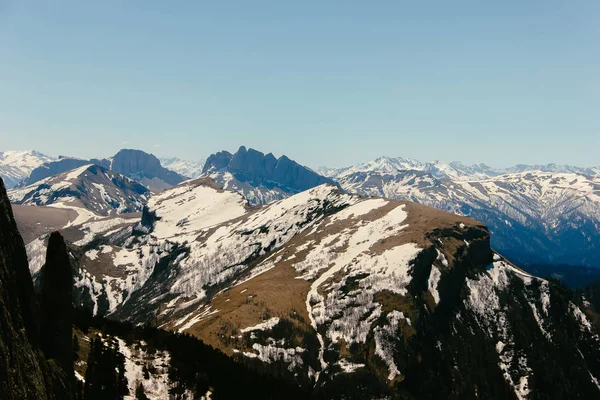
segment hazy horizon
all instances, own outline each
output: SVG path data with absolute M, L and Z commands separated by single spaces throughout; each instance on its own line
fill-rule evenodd
M 546 165 L 550 164 L 563 165 L 567 165 L 582 168 L 596 168 L 600 167 L 600 163 L 595 165 L 564 164 L 556 163 L 531 164 L 525 163 L 519 163 L 503 166 L 496 166 L 483 162 L 467 163 L 458 159 L 448 160 L 419 159 L 412 157 L 408 157 L 404 155 L 381 155 L 371 159 L 362 160 L 352 164 L 342 165 L 336 166 L 324 164 L 320 165 L 310 165 L 305 163 L 301 160 L 292 157 L 288 154 L 278 154 L 267 150 L 254 148 L 250 146 L 243 145 L 248 149 L 252 148 L 265 154 L 271 153 L 277 158 L 284 155 L 302 165 L 312 169 L 329 168 L 336 169 L 350 167 L 372 161 L 382 157 L 411 159 L 410 160 L 425 162 L 432 162 L 439 161 L 447 163 L 458 162 L 468 166 L 479 164 L 483 164 L 495 169 L 504 169 L 520 165 Z M 8 151 L 37 151 L 47 156 L 57 158 L 61 156 L 66 157 L 88 159 L 98 159 L 109 158 L 113 156 L 119 151 L 125 149 L 140 150 L 153 155 L 160 159 L 165 159 L 174 158 L 186 161 L 200 163 L 205 162 L 208 157 L 216 152 L 200 156 L 199 158 L 193 159 L 184 158 L 166 154 L 160 154 L 155 151 L 139 149 L 134 147 L 124 147 L 108 155 L 97 155 L 89 157 L 81 157 L 77 155 L 67 154 L 53 154 L 42 151 L 38 149 L 0 149 L 0 153 Z M 239 149 L 239 145 L 236 149 L 222 149 L 217 151 L 227 151 L 233 154 Z
M 203 4 L 196 2 L 60 2 L 4 2 L 0 10 L 0 146 L 4 149 L 33 149 L 55 156 L 59 154 L 87 158 L 112 155 L 124 147 L 137 148 L 164 157 L 198 160 L 223 149 L 233 152 L 242 144 L 267 153 L 284 154 L 306 166 L 345 167 L 384 156 L 399 156 L 425 161 L 459 161 L 465 164 L 483 163 L 499 169 L 519 164 L 567 164 L 585 167 L 600 165 L 597 154 L 600 143 L 600 87 L 599 2 L 586 0 L 576 3 L 538 0 L 525 3 L 512 0 L 500 3 L 463 1 L 426 4 L 391 2 L 368 4 L 356 1 L 323 3 L 312 1 L 290 4 L 276 2 Z

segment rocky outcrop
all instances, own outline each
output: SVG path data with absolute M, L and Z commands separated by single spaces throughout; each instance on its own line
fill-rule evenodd
M 72 170 L 90 164 L 96 165 L 114 171 L 140 183 L 149 188 L 155 190 L 161 190 L 168 188 L 186 180 L 185 177 L 162 166 L 158 158 L 153 155 L 139 150 L 123 149 L 116 154 L 112 159 L 91 159 L 89 160 L 63 157 L 57 161 L 46 163 L 39 167 L 33 170 L 30 176 L 25 182 L 23 186 L 29 186 L 46 178 Z
M 238 191 L 247 197 L 251 203 L 267 203 L 273 200 L 278 200 L 325 183 L 336 184 L 330 179 L 322 176 L 290 159 L 285 155 L 277 159 L 270 153 L 266 155 L 259 151 L 241 146 L 235 155 L 224 151 L 211 155 L 206 161 L 203 171 L 204 176 L 209 176 L 222 185 L 226 189 Z
M 226 151 L 222 151 L 211 155 L 209 157 L 206 161 L 202 173 L 205 174 L 212 170 L 221 170 L 227 168 L 233 156 L 232 154 Z
M 8 399 L 67 399 L 71 398 L 68 374 L 56 362 L 47 360 L 40 347 L 39 310 L 34 293 L 32 280 L 29 271 L 24 243 L 18 231 L 4 187 L 4 183 L 0 179 L 0 397 Z
M 141 183 L 150 188 L 160 190 L 176 185 L 187 179 L 173 171 L 167 169 L 161 166 L 159 159 L 153 155 L 139 150 L 123 149 L 114 156 L 111 163 L 111 169 Z
M 69 377 L 74 377 L 72 351 L 72 270 L 66 245 L 62 236 L 57 232 L 53 232 L 50 236 L 47 249 L 46 261 L 41 271 L 41 278 L 42 286 L 40 295 L 41 317 L 40 329 L 41 337 L 41 347 L 48 359 L 55 359 Z

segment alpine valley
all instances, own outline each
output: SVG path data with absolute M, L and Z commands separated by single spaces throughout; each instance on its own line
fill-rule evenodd
M 0 332 L 0 355 L 6 355 L 19 372 L 14 379 L 0 375 L 1 386 L 18 398 L 27 373 L 35 378 L 28 398 L 107 398 L 200 398 L 439 399 L 600 399 L 600 347 L 597 284 L 576 291 L 553 278 L 571 277 L 570 271 L 587 271 L 581 282 L 589 285 L 597 278 L 600 256 L 600 169 L 550 165 L 494 169 L 481 164 L 471 166 L 385 157 L 349 168 L 312 170 L 284 156 L 278 157 L 241 146 L 234 154 L 224 151 L 209 156 L 205 164 L 157 157 L 137 150 L 123 150 L 106 159 L 51 158 L 36 152 L 2 152 L 1 177 L 12 186 L 7 192 L 0 184 L 0 295 L 7 325 Z M 33 312 L 31 307 L 47 310 L 50 304 L 58 317 L 55 324 Z M 21 354 L 5 351 L 7 342 L 18 344 Z M 73 366 L 64 352 L 75 353 Z M 55 342 L 40 341 L 48 332 Z

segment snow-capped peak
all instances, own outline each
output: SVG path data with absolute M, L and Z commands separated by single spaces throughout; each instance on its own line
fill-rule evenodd
M 191 161 L 173 157 L 174 158 L 166 158 L 164 157 L 159 159 L 162 166 L 172 171 L 179 173 L 179 174 L 189 178 L 197 178 L 202 174 L 202 170 L 205 163 L 204 159 L 197 161 Z
M 25 151 L 12 151 L 0 152 L 0 177 L 5 181 L 5 185 L 9 188 L 13 187 L 21 181 L 27 178 L 35 168 L 36 168 L 47 162 L 50 162 L 56 159 L 33 150 L 27 150 Z

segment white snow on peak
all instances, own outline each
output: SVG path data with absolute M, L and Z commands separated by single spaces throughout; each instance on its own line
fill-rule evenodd
M 9 166 L 14 167 L 28 174 L 34 169 L 40 166 L 44 163 L 56 160 L 55 158 L 43 154 L 36 151 L 27 150 L 25 151 L 10 151 L 0 152 L 0 166 Z
M 179 158 L 166 158 L 164 157 L 159 159 L 162 166 L 168 169 L 186 177 L 191 178 L 195 178 L 199 177 L 202 173 L 203 167 L 205 163 L 205 160 L 195 161 L 184 160 Z
M 600 177 L 600 167 L 593 167 L 585 168 L 568 165 L 549 164 L 545 165 L 519 165 L 503 169 L 490 167 L 482 163 L 470 165 L 465 165 L 457 161 L 445 162 L 437 160 L 429 162 L 424 162 L 408 158 L 383 156 L 371 161 L 344 168 L 331 168 L 323 167 L 316 170 L 324 176 L 336 179 L 343 179 L 355 173 L 368 173 L 395 174 L 402 171 L 414 170 L 426 172 L 439 179 L 443 178 L 461 181 L 466 180 L 478 181 L 508 174 L 537 171 L 549 173 L 573 173 L 596 177 Z
M 89 164 L 82 166 L 71 171 L 67 173 L 64 179 L 66 181 L 71 181 L 76 179 L 80 176 L 92 166 L 94 165 L 92 164 Z
M 31 172 L 36 168 L 40 167 L 43 163 L 54 161 L 55 159 L 35 151 L 7 151 L 3 152 L 0 152 L 0 177 L 4 180 L 6 187 L 10 189 L 30 176 Z

